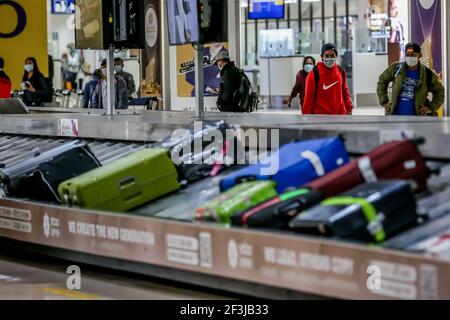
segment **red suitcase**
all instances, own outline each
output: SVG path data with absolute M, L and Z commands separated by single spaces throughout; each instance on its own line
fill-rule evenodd
M 387 143 L 381 146 L 364 156 L 332 172 L 325 176 L 314 181 L 306 186 L 312 190 L 320 192 L 324 198 L 332 197 L 345 192 L 364 183 L 372 183 L 381 180 L 406 180 L 412 182 L 413 186 L 416 191 L 421 191 L 427 188 L 427 181 L 431 174 L 431 172 L 427 167 L 423 158 L 415 142 L 408 140 Z

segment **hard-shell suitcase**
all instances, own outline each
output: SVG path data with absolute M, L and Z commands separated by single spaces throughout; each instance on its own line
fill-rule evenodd
M 165 148 L 169 150 L 172 159 L 176 165 L 180 181 L 191 183 L 214 174 L 236 163 L 235 159 L 227 159 L 228 150 L 232 147 L 236 148 L 239 142 L 232 131 L 230 126 L 223 121 L 212 122 L 208 121 L 203 121 L 194 124 L 192 129 L 176 132 L 162 142 L 152 145 L 155 147 Z M 215 161 L 216 155 L 221 155 L 221 161 Z M 215 140 L 218 137 L 219 141 Z
M 12 165 L 0 170 L 0 176 L 7 195 L 15 197 L 33 199 L 31 200 L 54 202 L 59 203 L 61 200 L 58 194 L 58 187 L 61 182 L 75 177 L 100 166 L 99 162 L 86 144 L 78 141 L 73 141 L 61 145 L 55 148 L 26 159 L 22 159 L 18 162 Z
M 400 234 L 383 244 L 383 246 L 392 249 L 405 250 L 409 250 L 413 251 L 418 249 L 418 244 L 443 233 L 449 233 L 450 229 L 450 215 L 446 215 L 437 219 L 425 222 L 425 223 L 416 227 L 406 231 Z
M 425 219 L 436 219 L 448 214 L 450 214 L 450 187 L 448 189 L 428 197 L 422 199 L 417 202 L 417 211 L 419 215 Z
M 310 191 L 307 189 L 298 189 L 298 190 L 287 192 L 263 203 L 244 212 L 233 215 L 232 220 L 233 224 L 237 225 L 246 226 L 253 228 L 260 228 L 284 230 L 289 230 L 289 221 L 303 211 L 316 205 L 322 200 L 320 193 Z
M 349 162 L 349 157 L 343 141 L 340 137 L 333 137 L 324 139 L 298 142 L 285 145 L 275 152 L 267 159 L 267 163 L 271 164 L 273 170 L 261 163 L 250 166 L 231 174 L 221 181 L 220 186 L 223 191 L 227 190 L 240 182 L 252 180 L 273 180 L 277 182 L 277 189 L 278 193 L 282 193 L 291 189 L 296 189 L 307 183 L 331 172 Z
M 195 220 L 200 221 L 205 221 L 227 223 L 231 223 L 231 216 L 237 212 L 246 210 L 254 206 L 274 197 L 277 195 L 275 188 L 276 184 L 272 181 L 255 181 L 242 184 L 233 189 L 229 190 L 229 192 L 220 196 L 204 206 L 196 210 Z
M 415 143 L 409 140 L 392 142 L 382 145 L 366 155 L 338 169 L 333 172 L 306 185 L 309 188 L 322 194 L 324 198 L 332 197 L 356 187 L 364 183 L 371 183 L 380 180 L 407 180 L 412 183 L 417 191 L 425 189 L 427 184 L 427 180 L 431 174 L 430 170 L 428 169 L 422 156 Z
M 64 202 L 69 204 L 92 209 L 98 209 L 124 212 L 142 205 L 155 199 L 170 193 L 179 189 L 179 185 L 177 172 L 165 149 L 144 149 L 101 167 L 86 173 L 73 179 L 66 181 L 59 186 L 59 193 Z
M 317 206 L 294 218 L 289 224 L 290 228 L 294 231 L 334 237 L 350 240 L 381 243 L 395 235 L 416 224 L 418 219 L 416 212 L 416 205 L 410 184 L 404 181 L 381 181 L 376 183 L 364 184 L 337 197 L 327 199 Z

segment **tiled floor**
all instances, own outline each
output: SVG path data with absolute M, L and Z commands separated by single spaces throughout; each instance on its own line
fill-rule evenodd
M 88 300 L 107 299 L 158 300 L 173 299 L 177 300 L 192 299 L 197 300 L 225 299 L 229 297 L 195 291 L 197 289 L 183 289 L 165 284 L 153 283 L 151 279 L 144 277 L 131 277 L 110 273 L 106 270 L 97 270 L 87 269 L 81 270 L 81 290 L 69 290 L 66 285 L 70 275 L 66 273 L 68 265 L 53 260 L 48 262 L 25 258 L 20 258 L 2 255 L 0 250 L 0 300 Z

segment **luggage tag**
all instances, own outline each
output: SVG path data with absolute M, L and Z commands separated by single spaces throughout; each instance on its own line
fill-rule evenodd
M 301 156 L 309 161 L 312 165 L 318 177 L 321 177 L 325 175 L 326 173 L 322 162 L 319 156 L 315 153 L 311 151 L 305 151 L 301 153 Z
M 374 183 L 378 181 L 378 179 L 373 169 L 371 161 L 369 157 L 362 157 L 362 158 L 358 160 L 358 166 L 361 173 L 366 183 Z
M 219 173 L 222 167 L 222 164 L 217 160 L 215 160 L 215 162 L 211 171 L 210 176 L 212 177 L 216 177 Z M 228 154 L 229 146 L 230 145 L 229 141 L 225 141 L 221 152 L 222 158 L 223 159 L 225 160 L 225 158 Z
M 386 239 L 386 234 L 383 226 L 383 222 L 385 219 L 385 215 L 381 213 L 377 213 L 377 210 L 373 204 L 363 198 L 345 197 L 336 197 L 323 201 L 325 202 L 320 203 L 325 206 L 342 206 L 359 205 L 361 208 L 365 217 L 368 222 L 367 229 L 374 238 L 377 243 L 383 243 Z

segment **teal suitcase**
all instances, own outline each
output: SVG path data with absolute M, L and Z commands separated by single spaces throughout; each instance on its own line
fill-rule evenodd
M 63 202 L 69 204 L 86 208 L 122 212 L 135 208 L 168 194 L 179 189 L 179 185 L 177 172 L 166 149 L 144 149 L 121 159 L 64 182 L 59 185 L 58 191 Z

